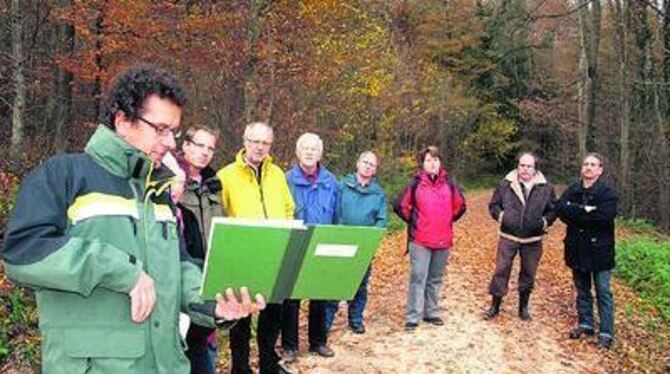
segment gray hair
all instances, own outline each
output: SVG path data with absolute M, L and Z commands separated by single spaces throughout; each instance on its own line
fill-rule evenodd
M 362 160 L 362 158 L 368 155 L 370 155 L 374 156 L 377 163 L 379 164 L 379 158 L 376 153 L 370 150 L 365 150 L 359 155 L 358 160 L 358 161 Z
M 323 153 L 323 142 L 321 138 L 316 134 L 310 132 L 306 132 L 299 137 L 296 143 L 296 154 L 305 143 L 313 143 L 317 146 L 319 153 Z
M 273 130 L 268 123 L 262 122 L 253 122 L 246 125 L 243 137 L 243 141 L 244 140 L 248 139 L 249 136 L 252 131 L 258 127 L 262 127 L 268 130 L 269 134 L 273 140 L 274 136 Z

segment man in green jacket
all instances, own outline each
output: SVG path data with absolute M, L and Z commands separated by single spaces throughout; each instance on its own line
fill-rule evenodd
M 371 151 L 366 151 L 360 154 L 356 166 L 356 172 L 348 175 L 339 183 L 338 224 L 358 226 L 373 226 L 385 228 L 388 222 L 387 202 L 382 187 L 377 183 L 376 174 L 379 162 L 378 157 Z M 367 288 L 370 276 L 370 269 L 369 267 L 353 299 L 348 302 L 348 317 L 350 330 L 357 334 L 364 334 L 366 330 L 364 323 L 364 312 L 367 302 Z M 338 307 L 338 302 L 330 301 L 326 310 L 326 320 L 327 330 L 331 329 Z
M 226 296 L 217 295 L 217 302 L 204 303 L 199 297 L 200 271 L 189 259 L 181 246 L 169 193 L 170 176 L 159 162 L 168 151 L 175 148 L 185 99 L 185 92 L 170 74 L 152 66 L 143 65 L 125 71 L 114 80 L 107 101 L 107 126 L 99 126 L 82 153 L 56 156 L 41 164 L 23 182 L 8 226 L 2 255 L 9 278 L 35 289 L 42 336 L 42 364 L 44 373 L 189 373 L 189 366 L 177 325 L 179 312 L 183 311 L 199 324 L 208 326 L 225 325 L 265 306 L 260 294 L 253 303 L 245 289 L 240 290 L 242 302 L 238 301 L 231 289 L 226 290 Z

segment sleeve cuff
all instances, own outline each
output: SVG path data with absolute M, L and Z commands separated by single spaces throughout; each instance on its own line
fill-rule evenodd
M 128 293 L 132 290 L 137 283 L 143 266 L 142 262 L 133 255 L 128 255 L 127 262 L 123 267 L 121 273 L 116 276 L 112 275 L 112 279 L 113 283 L 105 285 L 109 288 L 118 290 L 119 292 Z

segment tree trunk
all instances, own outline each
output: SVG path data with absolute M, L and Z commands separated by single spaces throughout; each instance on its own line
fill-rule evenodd
M 263 6 L 263 0 L 252 0 L 250 5 L 249 18 L 247 24 L 247 36 L 246 40 L 247 58 L 245 66 L 244 77 L 245 81 L 244 88 L 244 97 L 245 119 L 247 123 L 254 121 L 262 120 L 258 116 L 258 98 L 259 94 L 258 69 L 258 61 L 255 55 L 256 47 L 262 26 L 262 22 L 260 14 L 260 10 Z
M 655 145 L 655 158 L 656 162 L 651 163 L 654 170 L 655 180 L 657 184 L 658 198 L 657 210 L 659 215 L 659 224 L 661 228 L 666 229 L 670 226 L 670 196 L 670 191 L 667 184 L 670 183 L 670 166 L 668 160 L 669 157 L 667 137 L 665 127 L 666 119 L 660 105 L 660 94 L 661 88 L 656 85 L 654 91 L 655 131 L 653 138 Z
M 661 102 L 665 104 L 664 112 L 666 121 L 657 123 L 659 141 L 661 142 L 662 158 L 659 158 L 664 186 L 661 190 L 662 191 L 660 204 L 661 218 L 661 227 L 667 231 L 670 230 L 670 192 L 667 187 L 670 182 L 670 165 L 668 143 L 669 133 L 670 130 L 667 125 L 668 118 L 670 118 L 670 105 L 667 104 L 670 99 L 670 1 L 666 0 L 664 2 L 663 42 L 664 46 L 663 53 L 663 66 L 664 70 L 663 91 L 663 97 Z
M 99 7 L 94 26 L 95 42 L 95 57 L 96 75 L 93 90 L 93 95 L 96 122 L 103 123 L 109 119 L 104 118 L 105 112 L 103 96 L 103 88 L 102 77 L 104 70 L 103 56 L 104 38 L 105 7 L 107 2 L 105 1 Z
M 73 75 L 62 66 L 56 66 L 56 83 L 55 90 L 56 104 L 54 147 L 57 153 L 65 151 L 68 145 L 69 129 L 72 124 L 72 87 Z M 57 25 L 57 42 L 62 45 L 61 52 L 62 56 L 68 57 L 74 52 L 74 37 L 75 31 L 73 25 L 68 23 L 62 23 Z M 70 1 L 66 1 L 64 6 L 69 6 Z
M 417 37 L 415 28 L 410 17 L 412 2 L 407 0 L 403 0 L 393 4 L 389 10 L 391 41 L 392 47 L 401 61 L 395 74 L 396 78 L 395 84 L 401 96 L 402 115 L 396 125 L 395 132 L 399 150 L 415 150 L 418 144 L 424 142 L 426 137 L 421 127 L 417 126 L 415 119 L 415 105 L 417 93 L 420 89 L 420 60 L 417 54 L 415 41 Z
M 596 143 L 595 131 L 597 118 L 596 106 L 599 81 L 598 72 L 598 58 L 601 29 L 601 6 L 599 1 L 580 0 L 579 5 L 583 6 L 580 11 L 580 22 L 583 64 L 580 60 L 584 76 L 582 102 L 583 107 L 580 111 L 580 121 L 582 124 L 579 135 L 579 142 L 580 158 L 584 156 L 589 150 L 594 150 Z
M 268 123 L 272 123 L 272 116 L 274 107 L 276 86 L 277 82 L 276 77 L 276 66 L 275 55 L 273 49 L 273 34 L 270 32 L 268 32 L 268 50 L 269 52 L 268 65 L 270 76 L 270 80 L 268 90 L 268 95 L 267 102 L 264 119 Z
M 630 184 L 630 144 L 629 140 L 631 115 L 630 114 L 630 85 L 628 77 L 629 73 L 628 41 L 628 27 L 630 16 L 628 0 L 613 0 L 613 8 L 615 12 L 615 25 L 616 35 L 615 44 L 618 66 L 617 76 L 618 78 L 618 94 L 620 113 L 619 117 L 620 143 L 618 188 L 621 198 L 620 210 L 626 214 L 629 213 L 631 206 L 632 190 Z
M 664 91 L 663 89 L 664 99 L 665 106 L 664 111 L 666 118 L 670 118 L 670 106 L 667 102 L 670 98 L 670 0 L 665 0 L 663 4 L 664 6 L 663 27 L 662 31 L 663 35 L 663 65 Z M 670 209 L 670 207 L 666 208 Z
M 23 116 L 25 108 L 26 94 L 26 89 L 24 71 L 24 61 L 22 36 L 23 32 L 22 15 L 19 0 L 11 0 L 12 54 L 14 69 L 13 75 L 14 85 L 14 98 L 12 108 L 12 129 L 10 155 L 11 159 L 10 164 L 14 172 L 20 171 L 22 164 L 21 160 L 22 154 L 22 148 L 24 133 L 24 127 Z
M 577 84 L 578 132 L 577 130 L 578 152 L 579 152 L 578 157 L 580 161 L 587 154 L 587 147 L 586 143 L 587 135 L 587 119 L 588 97 L 586 94 L 588 82 L 588 77 L 585 73 L 583 77 Z M 580 72 L 586 71 L 587 61 L 585 39 L 583 36 L 580 40 L 581 51 L 579 61 L 579 68 Z M 582 27 L 581 32 L 584 33 L 584 28 Z

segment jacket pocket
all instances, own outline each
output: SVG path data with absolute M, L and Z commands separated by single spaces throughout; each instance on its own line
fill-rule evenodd
M 576 249 L 578 245 L 578 238 L 576 235 L 568 233 L 565 237 L 563 241 L 565 248 L 571 250 L 576 250 Z
M 542 217 L 540 217 L 526 222 L 527 226 L 526 229 L 529 236 L 533 236 L 540 235 L 544 234 L 544 221 Z
M 176 359 L 188 366 L 188 359 L 186 355 L 186 351 L 187 351 L 189 347 L 187 341 L 182 337 L 180 333 L 177 333 L 175 339 Z M 191 325 L 191 327 L 197 326 L 199 325 Z
M 334 211 L 335 213 L 335 208 L 334 204 L 322 204 L 321 206 L 321 210 L 319 219 L 323 221 L 325 223 L 333 223 L 335 216 Z
M 611 269 L 614 265 L 615 258 L 614 245 L 613 241 L 606 237 L 600 236 L 594 236 L 589 238 L 589 244 L 591 248 L 592 255 L 591 255 L 594 271 L 606 270 Z
M 145 333 L 138 325 L 138 329 L 113 329 L 91 328 L 69 328 L 63 331 L 63 342 L 68 356 L 74 358 L 137 358 L 142 357 L 145 353 Z
M 505 210 L 501 213 L 502 215 L 500 226 L 501 231 L 507 233 L 512 234 L 516 234 L 520 226 L 520 222 L 521 218 L 519 212 L 512 209 L 508 209 L 510 210 Z

